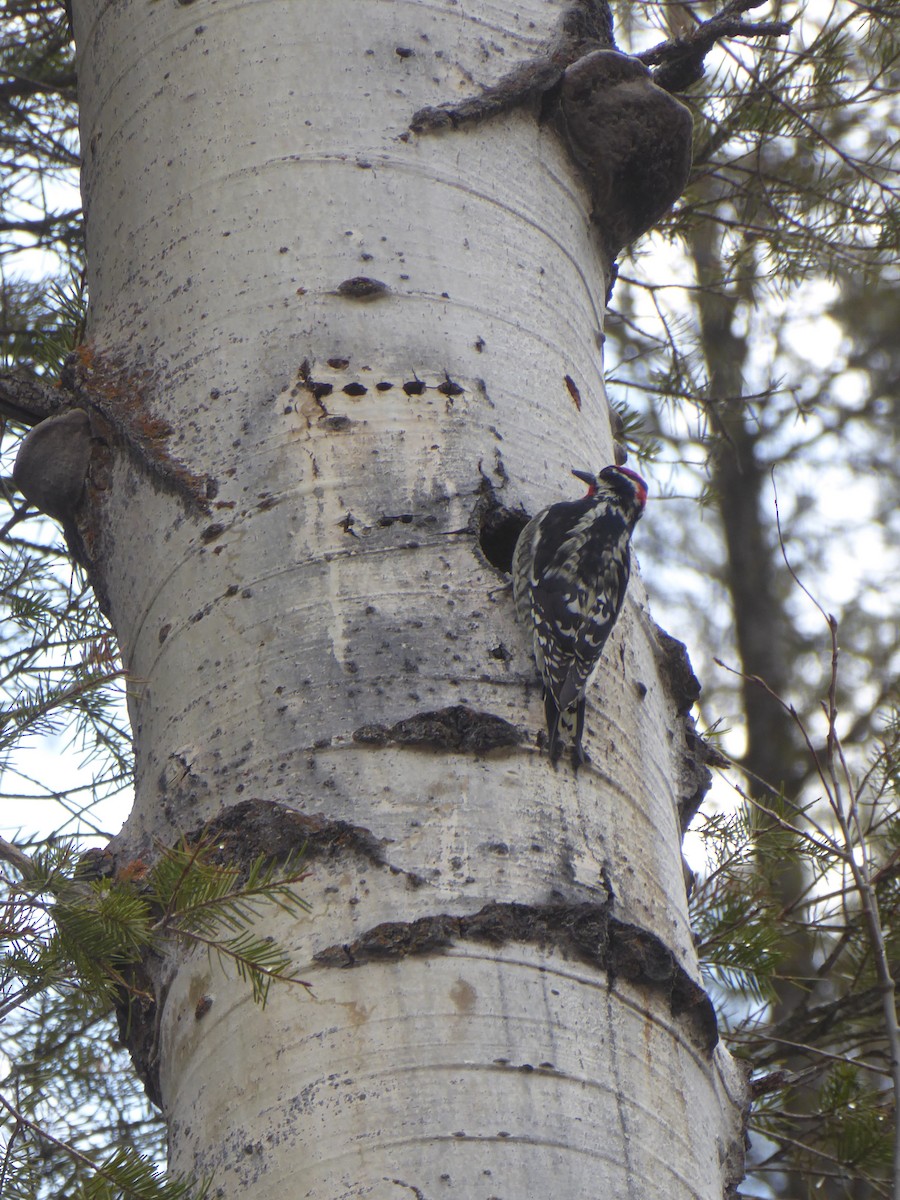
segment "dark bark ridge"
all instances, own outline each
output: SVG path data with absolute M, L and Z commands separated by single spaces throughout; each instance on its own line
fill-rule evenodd
M 437 710 L 419 713 L 388 726 L 377 724 L 366 725 L 353 731 L 353 741 L 361 744 L 378 745 L 402 745 L 436 750 L 479 754 L 506 747 L 517 746 L 523 739 L 523 733 L 503 718 L 487 712 L 472 709 L 464 705 L 456 705 Z
M 209 861 L 237 867 L 243 879 L 251 866 L 263 854 L 269 862 L 345 861 L 352 856 L 366 865 L 385 869 L 395 876 L 403 876 L 410 887 L 418 888 L 424 881 L 418 876 L 386 862 L 383 842 L 366 829 L 341 820 L 330 820 L 319 814 L 306 815 L 277 802 L 250 798 L 226 809 L 202 827 L 185 835 L 185 844 L 210 847 Z M 150 1102 L 162 1109 L 159 1075 L 159 1022 L 168 992 L 168 979 L 160 954 L 150 951 L 141 965 L 130 968 L 129 989 L 122 989 L 115 1009 L 122 1041 L 127 1047 Z M 80 861 L 81 878 L 113 878 L 121 866 L 114 843 L 107 847 L 89 850 Z M 194 1014 L 197 1020 L 203 1019 L 210 1005 L 201 997 Z
M 686 831 L 712 783 L 711 767 L 727 769 L 731 763 L 698 733 L 690 711 L 701 694 L 701 686 L 693 671 L 685 645 L 654 623 L 655 649 L 662 683 L 675 706 L 677 717 L 683 728 L 684 750 L 679 763 L 679 795 L 678 808 L 682 834 Z
M 620 979 L 666 998 L 672 1016 L 683 1020 L 690 1039 L 706 1056 L 711 1055 L 719 1039 L 714 1009 L 705 991 L 690 977 L 661 939 L 651 932 L 613 917 L 609 911 L 611 900 L 604 904 L 595 903 L 530 905 L 518 903 L 490 903 L 471 916 L 435 915 L 408 922 L 388 922 L 378 925 L 349 944 L 328 946 L 312 957 L 321 967 L 356 968 L 375 961 L 396 961 L 409 956 L 447 952 L 457 942 L 476 941 L 497 947 L 511 943 L 524 943 L 555 950 L 605 972 L 611 987 Z
M 187 836 L 187 841 L 208 844 L 216 848 L 211 860 L 246 869 L 262 854 L 270 861 L 283 862 L 300 854 L 304 861 L 330 861 L 354 856 L 365 864 L 389 870 L 392 874 L 405 876 L 412 887 L 422 884 L 421 877 L 389 864 L 384 852 L 387 842 L 378 838 L 367 829 L 343 820 L 330 819 L 320 814 L 305 814 L 276 801 L 248 799 L 226 808 L 207 824 Z
M 709 1058 L 718 1042 L 717 1019 L 710 999 L 656 934 L 612 916 L 613 894 L 608 891 L 606 900 L 581 902 L 554 901 L 539 905 L 504 902 L 489 903 L 472 915 L 435 914 L 407 922 L 388 922 L 377 925 L 352 942 L 325 947 L 312 956 L 319 967 L 358 968 L 370 962 L 399 960 L 411 955 L 443 954 L 460 942 L 475 941 L 497 947 L 513 943 L 528 944 L 551 950 L 605 972 L 610 987 L 619 979 L 665 1000 L 671 1016 L 681 1022 L 692 1045 Z M 420 876 L 390 864 L 385 853 L 386 843 L 361 826 L 315 814 L 304 814 L 275 801 L 248 799 L 226 809 L 202 827 L 186 835 L 186 843 L 211 847 L 210 859 L 246 871 L 260 855 L 273 862 L 346 862 L 349 858 L 404 878 L 407 886 L 418 889 L 424 882 Z M 123 991 L 116 1010 L 122 1039 L 128 1046 L 149 1098 L 161 1107 L 158 1053 L 159 1021 L 169 987 L 161 956 L 151 951 L 142 966 L 134 969 L 131 991 Z M 119 866 L 114 847 L 87 852 L 81 863 L 82 877 L 114 876 Z M 201 997 L 194 1014 L 198 1021 L 207 1014 L 210 999 Z
M 669 634 L 654 622 L 653 628 L 656 644 L 657 659 L 660 669 L 660 673 L 669 695 L 675 704 L 677 715 L 682 716 L 688 714 L 701 693 L 701 686 L 693 670 L 685 644 Z

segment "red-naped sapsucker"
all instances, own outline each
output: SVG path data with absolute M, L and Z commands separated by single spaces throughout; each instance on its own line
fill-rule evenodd
M 567 730 L 572 743 L 572 758 L 575 769 L 587 759 L 582 747 L 586 689 L 621 609 L 630 575 L 630 541 L 634 526 L 644 512 L 648 486 L 636 472 L 620 466 L 607 466 L 596 475 L 576 470 L 571 473 L 588 485 L 588 493 L 579 501 L 557 503 L 541 511 L 520 533 L 513 559 L 513 588 L 518 618 L 532 634 L 534 658 L 542 680 L 550 759 L 555 763 L 561 751 L 560 726 Z

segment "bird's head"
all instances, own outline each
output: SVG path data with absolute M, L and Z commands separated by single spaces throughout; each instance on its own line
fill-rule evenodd
M 609 465 L 596 474 L 573 469 L 572 474 L 588 485 L 588 496 L 595 496 L 602 490 L 613 493 L 628 502 L 636 505 L 642 513 L 645 506 L 648 494 L 648 488 L 644 479 L 631 469 L 614 465 Z

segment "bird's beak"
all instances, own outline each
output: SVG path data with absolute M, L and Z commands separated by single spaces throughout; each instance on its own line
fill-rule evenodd
M 597 481 L 596 477 L 593 473 L 574 469 L 571 473 L 590 487 L 597 488 Z

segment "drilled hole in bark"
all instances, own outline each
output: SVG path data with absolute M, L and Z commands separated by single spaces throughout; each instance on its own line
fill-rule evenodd
M 492 492 L 481 497 L 474 513 L 480 549 L 487 561 L 498 570 L 507 573 L 511 572 L 514 549 L 519 536 L 530 518 L 521 508 L 510 509 L 499 503 Z

